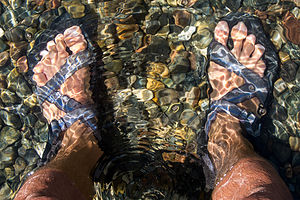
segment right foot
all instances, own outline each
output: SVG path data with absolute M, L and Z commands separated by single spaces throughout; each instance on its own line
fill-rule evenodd
M 212 123 L 208 133 L 209 139 L 208 146 L 208 150 L 212 158 L 216 168 L 217 174 L 217 182 L 221 179 L 236 162 L 243 157 L 256 156 L 251 145 L 242 135 L 242 131 L 239 120 L 235 117 L 224 112 L 216 113 L 216 118 Z M 247 28 L 243 22 L 240 22 L 232 28 L 231 35 L 234 46 L 231 52 L 240 63 L 257 74 L 262 78 L 266 67 L 261 58 L 265 49 L 261 44 L 255 44 L 256 37 L 252 34 L 247 36 Z M 241 86 L 245 83 L 244 79 L 242 77 L 211 61 L 208 70 L 208 77 L 213 90 L 210 96 L 211 101 L 219 100 L 232 90 Z M 229 37 L 229 28 L 227 22 L 223 21 L 220 21 L 215 28 L 215 40 L 227 48 L 227 41 Z M 260 102 L 256 96 L 250 99 L 236 105 L 241 108 L 256 115 L 257 117 L 261 116 L 257 112 Z
M 91 172 L 102 153 L 102 152 L 98 146 L 98 142 L 92 133 L 94 132 L 88 124 L 84 123 L 78 118 L 71 126 L 61 133 L 63 136 L 60 148 L 54 159 L 48 163 L 45 167 L 59 169 L 65 172 L 75 183 L 85 196 L 91 198 L 89 197 L 94 193 L 92 180 L 88 176 Z M 33 79 L 36 83 L 38 87 L 44 87 L 50 79 L 57 73 L 66 62 L 68 57 L 77 54 L 87 48 L 87 43 L 81 31 L 80 27 L 74 26 L 65 30 L 63 34 L 59 34 L 56 36 L 54 41 L 49 41 L 47 44 L 47 50 L 41 51 L 42 59 L 33 69 L 34 73 Z M 88 66 L 84 66 L 72 75 L 62 84 L 58 90 L 61 94 L 75 100 L 84 106 L 90 106 L 93 102 L 91 96 L 91 92 L 89 89 L 90 74 Z M 58 108 L 55 104 L 51 103 L 46 99 L 42 104 L 43 113 L 49 124 L 54 120 L 58 120 L 66 116 L 68 113 Z M 70 56 L 67 51 L 67 47 L 72 53 Z
M 247 36 L 247 28 L 243 22 L 239 22 L 238 24 L 233 27 L 231 31 L 231 35 L 234 45 L 233 49 L 231 51 L 238 61 L 249 69 L 258 74 L 261 78 L 264 76 L 264 72 L 266 68 L 265 64 L 261 58 L 264 52 L 265 48 L 260 44 L 255 44 L 256 39 L 253 34 Z M 213 101 L 221 99 L 222 97 L 235 88 L 237 88 L 244 84 L 243 78 L 237 75 L 233 72 L 229 72 L 228 70 L 221 66 L 213 62 L 210 62 L 210 66 L 208 70 L 208 74 L 210 83 L 212 87 L 213 91 L 210 95 L 211 100 Z M 221 20 L 217 25 L 215 29 L 215 39 L 220 43 L 225 46 L 227 46 L 227 42 L 229 35 L 229 28 L 227 22 Z M 253 113 L 257 114 L 257 109 L 260 102 L 255 96 L 248 102 L 242 102 L 239 106 Z

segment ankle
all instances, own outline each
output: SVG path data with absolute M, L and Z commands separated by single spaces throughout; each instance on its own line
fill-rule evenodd
M 257 155 L 255 153 L 251 144 L 242 134 L 243 131 L 241 127 L 240 123 L 238 119 L 232 116 L 225 113 L 218 113 L 216 118 L 214 122 L 212 123 L 211 128 L 208 135 L 209 137 L 208 146 L 208 150 L 211 156 L 215 166 L 217 174 L 216 182 L 218 182 L 232 167 L 235 164 L 240 160 L 244 158 L 249 158 Z

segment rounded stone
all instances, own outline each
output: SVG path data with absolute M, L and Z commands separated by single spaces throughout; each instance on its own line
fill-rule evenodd
M 288 118 L 288 113 L 286 109 L 286 108 L 279 104 L 275 101 L 273 102 L 275 103 L 273 103 L 269 113 L 271 117 L 272 118 L 277 120 L 283 122 Z
M 1 130 L 0 135 L 0 141 L 6 144 L 7 146 L 12 144 L 19 140 L 21 137 L 21 136 L 20 132 L 12 127 L 6 126 Z
M 282 64 L 282 65 L 280 73 L 280 77 L 285 81 L 287 82 L 291 82 L 295 80 L 296 74 L 296 73 L 298 69 L 299 68 L 297 64 L 290 60 L 287 61 Z
M 0 159 L 1 165 L 2 163 L 4 167 L 13 165 L 16 157 L 17 157 L 17 154 L 14 147 L 11 146 L 6 148 L 0 152 Z
M 145 89 L 136 89 L 131 92 L 137 97 L 138 101 L 143 102 L 145 102 L 151 100 L 154 96 L 153 92 L 149 90 Z
M 4 110 L 0 110 L 0 116 L 4 123 L 7 125 L 17 129 L 20 129 L 22 125 L 22 123 L 18 115 L 16 115 L 12 113 L 8 112 Z
M 292 136 L 290 136 L 289 139 L 290 148 L 294 151 L 300 151 L 300 138 Z
M 24 170 L 27 165 L 26 161 L 21 157 L 17 157 L 15 161 L 15 164 L 12 166 L 14 166 L 15 174 L 18 174 Z
M 15 93 L 10 91 L 10 90 L 5 89 L 3 90 L 2 90 L 0 95 L 2 102 L 8 105 L 14 104 L 18 102 L 19 100 L 16 94 Z
M 10 199 L 10 197 L 13 193 L 13 192 L 10 188 L 7 183 L 4 183 L 4 184 L 0 186 L 1 187 L 0 192 L 0 199 Z
M 177 103 L 178 101 L 179 96 L 176 90 L 168 88 L 164 89 L 163 89 L 156 92 L 155 95 L 158 100 L 159 105 L 163 106 L 168 105 L 172 103 Z
M 27 161 L 28 165 L 36 164 L 38 159 L 39 159 L 39 155 L 37 153 L 34 149 L 29 149 L 27 150 L 26 151 L 26 152 L 24 156 L 24 159 Z
M 24 35 L 25 31 L 21 28 L 19 27 L 15 27 L 11 29 L 6 31 L 5 33 L 5 37 L 6 37 L 8 41 L 15 42 L 19 42 L 23 40 L 24 40 Z
M 0 53 L 0 66 L 4 66 L 7 62 L 9 59 L 9 55 L 8 51 L 4 51 Z
M 7 47 L 6 43 L 2 40 L 0 38 L 0 52 L 4 52 L 7 48 Z
M 123 66 L 123 64 L 121 60 L 114 60 L 104 65 L 104 68 L 108 70 L 109 71 L 113 72 L 118 73 L 120 72 Z

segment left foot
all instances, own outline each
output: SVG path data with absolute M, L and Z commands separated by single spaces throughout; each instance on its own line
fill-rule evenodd
M 52 168 L 61 170 L 67 174 L 71 180 L 73 180 L 77 186 L 86 197 L 90 199 L 93 194 L 93 183 L 89 175 L 94 167 L 99 158 L 103 153 L 98 146 L 98 142 L 94 136 L 94 131 L 87 122 L 86 116 L 79 115 L 81 117 L 70 121 L 73 116 L 66 116 L 77 109 L 88 108 L 94 103 L 93 102 L 89 88 L 90 74 L 88 65 L 83 66 L 75 72 L 63 82 L 61 86 L 55 90 L 52 85 L 48 83 L 59 71 L 63 67 L 66 62 L 72 62 L 71 56 L 78 56 L 72 63 L 68 63 L 68 71 L 71 65 L 82 65 L 80 55 L 87 47 L 87 43 L 81 31 L 80 27 L 74 26 L 65 30 L 63 34 L 58 34 L 55 39 L 47 43 L 47 50 L 41 51 L 42 59 L 33 69 L 34 73 L 33 79 L 40 88 L 45 87 L 50 90 L 50 94 L 46 95 L 37 93 L 38 98 L 45 98 L 41 104 L 45 118 L 51 123 L 55 120 L 63 122 L 73 122 L 61 129 L 63 137 L 60 148 L 55 158 L 44 167 L 48 168 Z M 48 96 L 58 91 L 67 101 L 63 103 L 55 98 L 51 100 Z M 78 103 L 76 108 L 72 107 L 73 103 L 68 109 L 68 103 L 74 100 Z M 69 48 L 72 53 L 70 56 L 66 49 Z M 84 114 L 85 110 L 80 110 L 79 114 Z

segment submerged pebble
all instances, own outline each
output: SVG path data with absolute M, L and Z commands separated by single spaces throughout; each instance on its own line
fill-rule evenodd
M 16 158 L 15 163 L 13 166 L 14 166 L 15 173 L 18 174 L 22 172 L 25 168 L 27 165 L 26 161 L 21 157 L 17 157 L 19 158 Z
M 11 127 L 7 126 L 3 127 L 0 133 L 0 140 L 3 145 L 0 146 L 2 146 L 1 149 L 3 149 L 19 140 L 21 137 L 21 135 L 19 131 Z M 3 146 L 4 145 L 6 146 Z
M 193 34 L 196 30 L 196 27 L 194 26 L 189 26 L 185 27 L 183 31 L 178 35 L 178 40 L 181 41 L 187 41 L 191 38 Z
M 281 68 L 278 80 L 274 84 L 273 94 L 275 99 L 270 108 L 269 114 L 271 126 L 268 133 L 291 147 L 277 142 L 270 147 L 273 159 L 288 180 L 294 179 L 300 172 L 294 153 L 299 153 L 297 131 L 300 126 L 300 112 L 295 109 L 299 103 L 299 85 L 300 81 L 299 59 L 300 55 L 297 39 L 299 16 L 299 8 L 295 7 L 293 2 L 272 1 L 238 0 L 210 1 L 210 2 L 191 0 L 127 1 L 94 1 L 80 0 L 18 1 L 2 1 L 2 15 L 0 21 L 0 86 L 1 90 L 0 133 L 0 166 L 4 173 L 0 172 L 0 199 L 8 199 L 18 182 L 24 178 L 27 173 L 34 169 L 44 151 L 49 132 L 47 123 L 41 119 L 42 115 L 37 99 L 26 77 L 32 72 L 32 60 L 28 55 L 32 50 L 41 51 L 35 44 L 41 34 L 52 28 L 60 30 L 65 28 L 55 22 L 67 15 L 65 23 L 82 22 L 85 38 L 93 41 L 94 45 L 100 47 L 103 54 L 103 63 L 96 63 L 97 67 L 101 68 L 104 85 L 108 91 L 109 96 L 104 102 L 101 121 L 104 125 L 103 131 L 109 132 L 105 138 L 108 146 L 118 144 L 114 151 L 108 150 L 109 154 L 117 164 L 103 166 L 106 175 L 113 174 L 113 178 L 106 176 L 99 179 L 102 187 L 98 192 L 104 198 L 115 198 L 119 194 L 134 199 L 150 197 L 160 199 L 167 197 L 163 189 L 159 188 L 164 181 L 155 182 L 157 175 L 168 180 L 167 189 L 175 193 L 172 183 L 178 188 L 185 188 L 203 199 L 204 185 L 199 186 L 204 175 L 200 173 L 199 166 L 194 166 L 199 160 L 194 158 L 200 145 L 196 138 L 202 137 L 206 114 L 209 108 L 207 73 L 208 63 L 207 48 L 213 38 L 213 31 L 216 24 L 222 17 L 237 10 L 254 14 L 261 19 L 265 30 L 278 51 L 281 59 Z M 159 197 L 152 193 L 142 194 L 147 180 L 152 187 L 156 182 L 158 189 Z M 132 149 L 138 148 L 138 157 L 146 156 L 142 162 L 133 156 L 135 150 L 128 150 L 128 139 Z M 156 161 L 165 166 L 167 172 L 156 166 Z M 127 161 L 119 162 L 118 157 L 125 156 Z M 153 179 L 147 173 L 155 170 Z M 123 172 L 128 167 L 134 172 Z M 14 9 L 3 6 L 5 2 Z M 89 21 L 96 31 L 89 27 Z M 142 181 L 136 179 L 143 175 Z M 140 167 L 144 162 L 147 167 Z M 134 165 L 129 167 L 131 160 Z M 114 153 L 120 154 L 114 158 Z M 194 197 L 184 197 L 190 200 Z M 113 167 L 114 173 L 109 172 Z M 289 147 L 295 152 L 290 152 Z M 142 149 L 147 149 L 146 154 Z M 174 178 L 171 174 L 177 174 Z
M 297 20 L 293 14 L 291 14 L 293 13 L 287 12 L 283 19 L 283 24 L 285 28 L 285 32 L 287 39 L 294 43 L 295 44 L 300 45 L 300 22 L 298 18 Z
M 300 138 L 292 136 L 289 137 L 289 142 L 290 146 L 293 151 L 300 151 Z
M 25 31 L 20 27 L 15 27 L 10 29 L 6 31 L 5 32 L 5 36 L 8 41 L 15 42 L 20 42 L 24 40 L 25 39 L 24 35 Z

